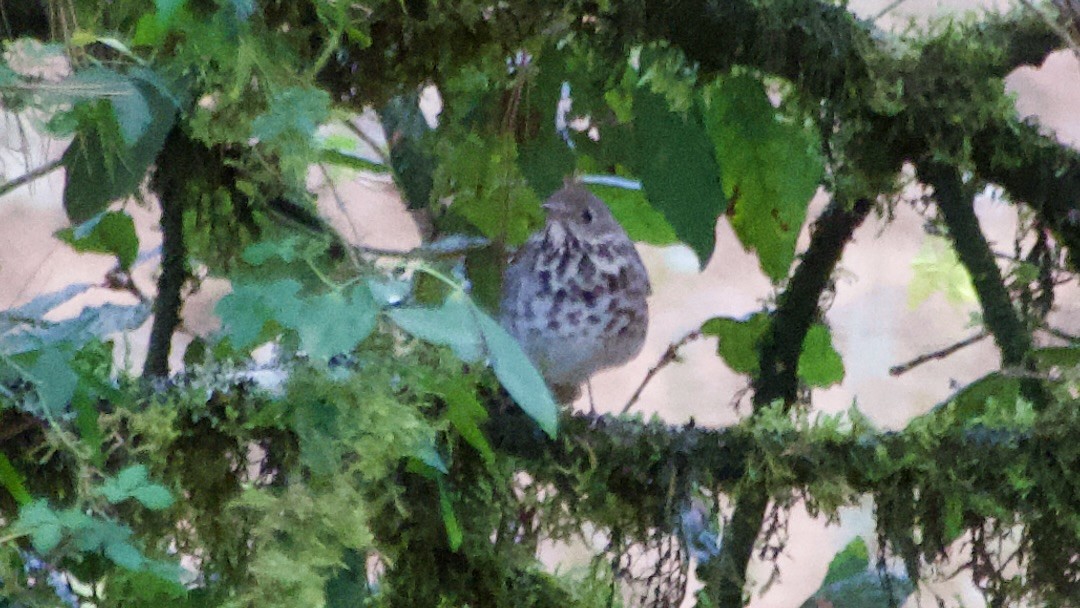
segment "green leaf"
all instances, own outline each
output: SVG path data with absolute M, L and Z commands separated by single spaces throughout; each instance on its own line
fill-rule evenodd
M 357 171 L 365 171 L 377 173 L 385 173 L 389 170 L 385 165 L 356 155 L 337 150 L 329 149 L 322 149 L 319 154 L 319 161 L 327 164 L 340 166 Z
M 379 112 L 383 129 L 389 142 L 390 160 L 395 182 L 401 191 L 409 210 L 425 208 L 430 202 L 434 183 L 435 161 L 428 135 L 431 130 L 419 107 L 419 94 L 414 92 L 392 98 Z
M 723 188 L 733 207 L 732 225 L 744 247 L 756 251 L 762 270 L 775 281 L 785 277 L 794 259 L 797 238 L 805 219 L 807 207 L 823 176 L 823 164 L 817 152 L 817 137 L 814 132 L 795 123 L 782 121 L 767 97 L 763 84 L 746 74 L 719 78 L 705 88 L 703 93 L 705 125 L 718 161 L 723 168 Z
M 760 367 L 758 345 L 769 325 L 769 314 L 760 311 L 743 320 L 724 317 L 718 317 L 708 320 L 700 328 L 704 335 L 714 336 L 718 338 L 717 352 L 731 369 L 737 373 L 753 375 L 757 373 Z
M 115 504 L 133 498 L 147 508 L 153 510 L 159 510 L 167 508 L 173 504 L 173 497 L 165 487 L 149 481 L 147 468 L 141 464 L 127 467 L 121 471 L 114 477 L 107 478 L 98 490 L 108 501 Z
M 110 211 L 96 215 L 80 225 L 60 230 L 56 236 L 80 252 L 89 252 L 108 253 L 116 256 L 121 268 L 128 270 L 137 258 L 139 243 L 132 218 L 127 213 L 120 211 Z
M 616 218 L 632 240 L 657 245 L 668 245 L 680 241 L 675 230 L 662 214 L 651 206 L 642 191 L 609 186 L 589 185 L 589 189 L 606 203 Z
M 842 358 L 832 345 L 831 334 L 827 326 L 816 323 L 810 327 L 804 340 L 798 363 L 797 375 L 809 385 L 815 387 L 827 387 L 842 381 L 845 374 Z
M 311 356 L 326 359 L 337 354 L 351 351 L 358 343 L 368 337 L 375 327 L 379 308 L 366 284 L 357 284 L 347 295 L 336 291 L 321 295 L 297 299 L 284 299 L 278 303 L 275 319 L 282 325 L 295 330 L 299 336 L 301 348 Z
M 909 308 L 915 308 L 936 292 L 941 291 L 951 305 L 969 305 L 978 303 L 978 297 L 966 268 L 959 260 L 955 251 L 945 237 L 927 236 L 919 252 L 912 262 L 914 277 L 909 286 L 908 302 Z
M 122 80 L 122 96 L 114 101 L 80 101 L 79 130 L 61 159 L 67 171 L 64 193 L 64 208 L 73 224 L 84 222 L 103 211 L 110 202 L 132 194 L 141 183 L 149 166 L 155 161 L 174 122 L 177 110 L 176 99 L 164 94 L 142 77 L 127 77 L 99 68 L 94 68 L 86 78 L 91 86 L 85 92 L 89 94 L 105 94 L 104 88 Z
M 882 606 L 902 605 L 915 588 L 907 576 L 891 576 L 887 584 L 880 575 L 869 570 L 869 559 L 866 544 L 861 538 L 857 538 L 835 556 L 829 566 L 828 572 L 820 588 L 807 601 L 802 604 L 801 608 L 817 608 L 823 606 L 829 606 L 835 608 L 876 608 Z
M 72 367 L 72 356 L 70 352 L 57 348 L 47 348 L 39 353 L 27 370 L 33 380 L 43 408 L 53 416 L 61 415 L 67 407 L 73 396 L 79 379 Z
M 451 494 L 444 481 L 441 477 L 437 479 L 439 493 L 440 509 L 447 534 L 448 542 L 451 550 L 456 552 L 461 546 L 463 539 L 463 532 L 453 507 L 451 499 Z
M 470 303 L 477 323 L 482 333 L 494 372 L 506 390 L 520 407 L 553 439 L 557 434 L 558 416 L 558 406 L 543 378 L 515 339 L 493 319 L 482 310 Z M 462 297 L 455 294 L 450 297 Z
M 686 117 L 671 110 L 665 97 L 640 86 L 634 93 L 634 126 L 636 141 L 635 171 L 640 175 L 648 202 L 664 216 L 679 238 L 696 252 L 703 267 L 712 255 L 715 245 L 716 219 L 728 208 L 721 182 L 720 168 L 695 106 Z
M 967 385 L 953 396 L 949 401 L 958 419 L 967 420 L 983 415 L 986 411 L 988 402 L 995 400 L 1005 403 L 1015 403 L 1020 397 L 1020 380 L 1015 377 L 1006 376 L 998 372 L 992 372 Z
M 0 483 L 9 493 L 19 506 L 27 505 L 31 500 L 31 496 L 24 485 L 25 478 L 13 465 L 4 453 L 0 452 Z
M 490 138 L 486 139 L 475 133 L 470 133 L 452 146 L 447 143 L 440 147 L 440 163 L 438 167 L 436 196 L 454 196 L 450 207 L 451 217 L 464 220 L 473 226 L 484 236 L 493 240 L 503 240 L 507 245 L 515 246 L 524 242 L 532 232 L 543 224 L 544 219 L 539 198 L 526 184 L 516 164 L 517 144 L 509 137 Z
M 126 541 L 119 540 L 115 540 L 105 544 L 103 548 L 103 552 L 107 558 L 116 564 L 124 568 L 131 570 L 141 570 L 145 565 L 146 559 L 138 549 Z
M 39 499 L 20 507 L 19 515 L 14 524 L 16 532 L 29 534 L 34 549 L 40 553 L 47 553 L 58 545 L 63 535 L 63 527 L 56 512 L 50 508 L 46 500 Z
M 252 126 L 254 136 L 265 142 L 296 136 L 307 139 L 312 137 L 319 126 L 329 118 L 330 98 L 328 92 L 315 88 L 291 87 L 274 93 L 271 98 L 268 110 L 254 119 Z
M 103 467 L 105 458 L 102 449 L 104 441 L 104 436 L 99 423 L 99 413 L 97 409 L 97 399 L 89 392 L 85 386 L 80 384 L 76 389 L 72 401 L 72 406 L 76 413 L 75 426 L 79 433 L 80 441 L 90 449 L 90 459 L 97 467 Z
M 173 19 L 179 10 L 186 4 L 186 0 L 155 0 L 156 18 L 159 25 L 166 29 L 171 25 Z
M 275 319 L 281 306 L 286 306 L 297 301 L 296 294 L 300 289 L 300 283 L 291 279 L 282 279 L 269 284 L 255 283 L 234 284 L 232 292 L 221 299 L 214 310 L 221 319 L 224 333 L 237 349 L 245 349 L 255 346 L 260 338 L 267 323 Z
M 865 571 L 869 568 L 869 553 L 865 542 L 860 536 L 852 541 L 830 561 L 828 571 L 821 585 L 826 586 L 851 577 Z
M 443 398 L 447 405 L 446 418 L 450 423 L 472 447 L 478 451 L 488 465 L 495 462 L 495 454 L 480 427 L 488 418 L 488 412 L 476 396 L 476 384 L 462 374 L 446 379 L 430 389 L 431 392 Z
M 393 322 L 406 332 L 423 341 L 450 347 L 458 358 L 467 363 L 479 361 L 484 355 L 484 347 L 483 338 L 472 316 L 471 309 L 467 299 L 460 297 L 448 297 L 438 309 L 422 307 L 389 309 L 388 315 Z

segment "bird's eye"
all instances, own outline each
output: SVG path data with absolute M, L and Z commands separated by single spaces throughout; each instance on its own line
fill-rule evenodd
M 590 210 L 584 209 L 581 216 L 583 221 L 586 223 L 591 223 L 593 220 L 593 216 Z

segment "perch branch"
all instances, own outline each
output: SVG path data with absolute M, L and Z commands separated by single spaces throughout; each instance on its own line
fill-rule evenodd
M 977 343 L 986 338 L 989 334 L 984 330 L 965 339 L 938 350 L 918 356 L 905 363 L 896 365 L 890 368 L 889 373 L 893 376 L 899 376 L 921 365 L 930 361 L 943 359 L 966 347 Z

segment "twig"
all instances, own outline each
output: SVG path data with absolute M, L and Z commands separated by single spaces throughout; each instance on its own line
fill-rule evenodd
M 984 330 L 965 339 L 944 348 L 918 356 L 908 362 L 891 367 L 889 371 L 890 375 L 895 376 L 899 376 L 926 362 L 945 358 L 966 347 L 974 344 L 988 337 L 989 333 Z
M 1 197 L 29 182 L 33 181 L 48 174 L 62 166 L 62 159 L 57 159 L 47 164 L 32 170 L 25 174 L 0 185 L 0 197 Z
M 662 355 L 656 365 L 650 369 L 636 390 L 619 414 L 626 414 L 637 401 L 647 385 L 660 370 L 677 359 L 677 352 L 679 348 L 692 341 L 701 338 L 702 334 L 700 330 L 696 330 L 691 332 L 676 342 L 671 344 Z
M 1056 338 L 1067 341 L 1072 342 L 1080 341 L 1080 336 L 1070 334 L 1052 326 L 1048 325 L 1044 325 L 1041 329 Z

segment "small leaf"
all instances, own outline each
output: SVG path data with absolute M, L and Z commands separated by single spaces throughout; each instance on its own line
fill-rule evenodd
M 558 422 L 558 406 L 543 378 L 515 339 L 493 319 L 473 304 L 470 303 L 489 355 L 493 369 L 499 380 L 517 404 L 552 438 L 556 437 Z
M 898 606 L 903 604 L 906 599 L 914 590 L 914 584 L 904 575 L 888 575 L 887 581 L 883 578 L 884 573 L 870 572 L 866 546 L 862 539 L 856 539 L 837 555 L 830 564 L 829 571 L 819 590 L 803 603 L 801 608 L 818 608 L 825 606 L 840 608 L 875 608 L 881 606 Z
M 443 478 L 437 479 L 439 493 L 440 505 L 440 509 L 447 534 L 448 542 L 451 550 L 456 552 L 461 546 L 463 539 L 463 532 L 453 507 L 451 499 L 451 495 Z
M 296 295 L 301 286 L 297 281 L 290 279 L 282 279 L 269 284 L 254 283 L 234 285 L 232 292 L 221 299 L 215 308 L 216 314 L 221 318 L 224 333 L 237 349 L 245 349 L 255 346 L 263 331 L 265 324 L 276 318 L 281 302 L 296 302 Z
M 842 358 L 832 345 L 831 334 L 827 327 L 819 323 L 815 323 L 810 328 L 804 340 L 798 363 L 797 375 L 810 386 L 819 387 L 827 387 L 842 381 L 845 374 Z
M 939 291 L 943 293 L 950 304 L 957 305 L 970 305 L 978 302 L 978 297 L 966 268 L 959 260 L 955 251 L 944 237 L 928 236 L 912 263 L 915 275 L 909 286 L 908 304 L 911 309 L 917 307 L 934 293 Z
M 107 253 L 115 255 L 122 269 L 130 269 L 138 254 L 139 243 L 132 218 L 126 213 L 119 211 L 109 211 L 97 215 L 76 227 L 63 229 L 57 233 L 57 237 L 69 244 L 77 251 Z
M 35 384 L 43 408 L 53 416 L 60 415 L 66 409 L 74 394 L 79 378 L 72 368 L 71 353 L 55 348 L 48 348 L 40 352 L 31 366 L 27 370 Z
M 31 496 L 24 485 L 25 481 L 25 477 L 15 468 L 5 454 L 0 451 L 0 483 L 20 506 L 28 504 L 31 500 Z
M 755 375 L 759 370 L 759 358 L 758 343 L 769 325 L 768 313 L 758 312 L 743 320 L 724 317 L 716 317 L 705 322 L 701 327 L 702 334 L 718 337 L 717 352 L 731 369 L 737 373 Z
M 124 568 L 131 570 L 141 570 L 145 565 L 146 559 L 139 550 L 128 542 L 118 540 L 104 544 L 103 551 L 106 557 L 116 564 Z
M 133 498 L 149 509 L 158 510 L 170 507 L 174 499 L 165 487 L 149 481 L 147 468 L 142 464 L 130 466 L 122 470 L 114 477 L 107 478 L 98 490 L 108 501 L 115 504 Z
M 306 140 L 314 135 L 318 126 L 329 118 L 330 95 L 321 89 L 297 87 L 290 87 L 273 94 L 268 111 L 254 118 L 252 126 L 254 136 L 265 142 L 269 142 L 286 137 L 300 137 Z
M 41 553 L 48 553 L 59 543 L 63 535 L 63 527 L 56 512 L 50 508 L 46 500 L 39 499 L 19 507 L 19 515 L 14 523 L 14 527 L 17 532 L 29 534 L 35 550 Z
M 495 454 L 479 426 L 488 419 L 488 413 L 477 397 L 475 384 L 462 375 L 446 379 L 431 391 L 446 400 L 447 406 L 446 418 L 451 424 L 472 447 L 477 450 L 488 465 L 495 463 Z
M 835 556 L 829 565 L 828 571 L 821 585 L 825 586 L 846 579 L 863 572 L 869 568 L 869 553 L 865 542 L 861 537 L 857 537 Z
M 282 325 L 297 331 L 301 348 L 311 356 L 327 359 L 334 355 L 350 351 L 374 330 L 379 308 L 366 285 L 360 284 L 354 287 L 347 298 L 343 294 L 336 292 L 306 298 L 284 299 L 278 302 L 275 318 Z
M 72 400 L 72 406 L 76 413 L 75 426 L 79 433 L 80 441 L 90 449 L 90 459 L 98 467 L 104 467 L 104 455 L 102 449 L 104 441 L 104 436 L 100 427 L 97 407 L 97 400 L 89 393 L 84 385 L 79 385 L 76 390 Z

